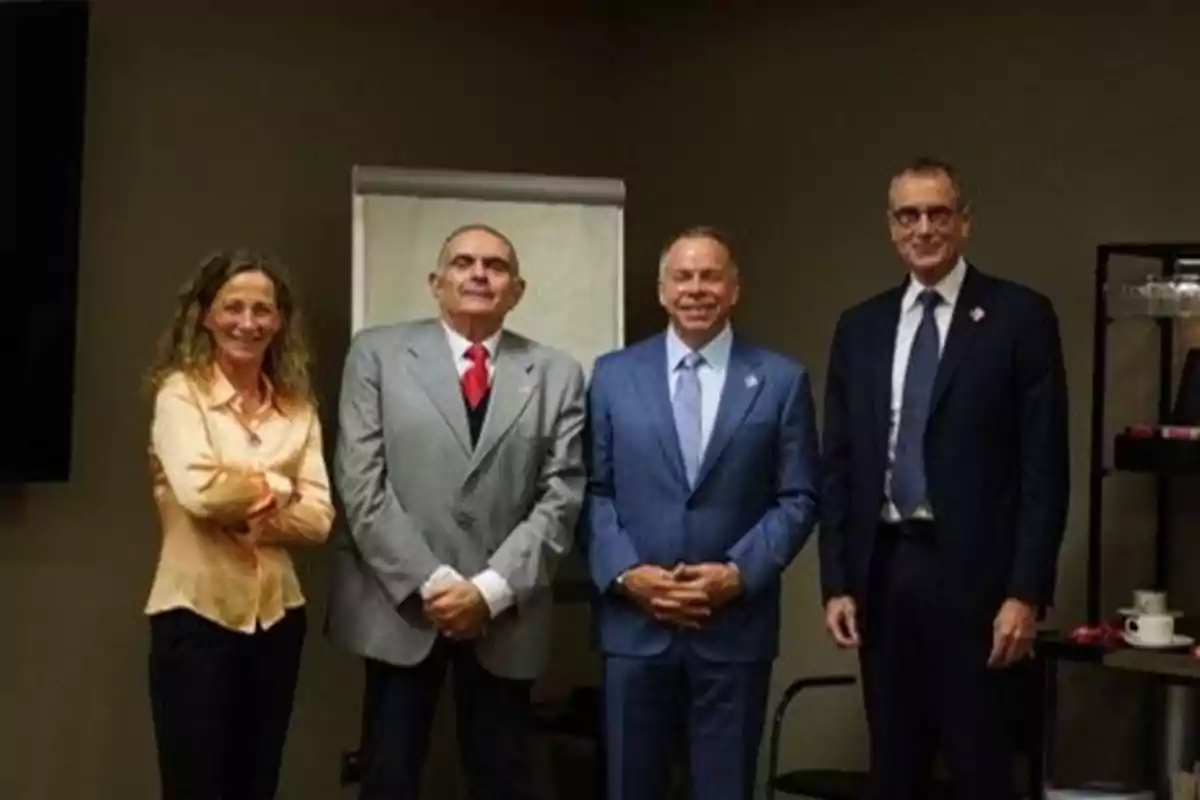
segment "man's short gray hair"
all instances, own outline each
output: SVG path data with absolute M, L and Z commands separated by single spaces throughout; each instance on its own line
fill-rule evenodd
M 969 207 L 969 200 L 965 192 L 958 169 L 951 162 L 932 156 L 920 156 L 915 158 L 894 173 L 892 181 L 906 174 L 928 176 L 941 174 L 947 178 L 955 192 L 957 205 L 959 210 Z
M 448 265 L 450 243 L 465 232 L 480 231 L 487 233 L 504 242 L 510 253 L 510 265 L 514 275 L 519 274 L 519 257 L 515 246 L 509 237 L 495 228 L 483 223 L 470 223 L 460 226 L 451 231 L 444 239 L 440 249 L 437 261 L 439 269 Z

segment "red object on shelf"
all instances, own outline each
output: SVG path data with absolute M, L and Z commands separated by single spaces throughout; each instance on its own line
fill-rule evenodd
M 1069 637 L 1072 642 L 1081 645 L 1092 645 L 1104 647 L 1116 647 L 1124 644 L 1124 629 L 1122 624 L 1107 622 L 1097 626 L 1079 626 L 1072 631 Z

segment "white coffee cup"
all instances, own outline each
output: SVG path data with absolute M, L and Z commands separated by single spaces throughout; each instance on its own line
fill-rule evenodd
M 1140 614 L 1125 618 L 1125 630 L 1136 643 L 1150 646 L 1165 645 L 1171 644 L 1174 640 L 1174 618 L 1171 614 Z
M 1138 614 L 1161 615 L 1167 613 L 1167 596 L 1165 592 L 1148 590 L 1136 590 L 1133 594 L 1133 609 Z

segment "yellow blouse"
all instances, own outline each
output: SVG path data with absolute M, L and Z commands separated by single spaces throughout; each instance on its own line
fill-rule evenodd
M 165 380 L 156 396 L 150 448 L 154 495 L 163 529 L 160 556 L 145 611 L 148 615 L 184 607 L 226 628 L 251 633 L 259 623 L 264 630 L 282 618 L 286 610 L 304 605 L 304 598 L 286 545 L 321 544 L 327 540 L 334 516 L 319 419 L 311 407 L 279 406 L 269 388 L 260 410 L 252 415 L 242 415 L 239 395 L 216 367 L 208 384 L 178 373 Z M 253 514 L 268 498 L 265 488 L 273 495 L 275 507 L 262 515 Z

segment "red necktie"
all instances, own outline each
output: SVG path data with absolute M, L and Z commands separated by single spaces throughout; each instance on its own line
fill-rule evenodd
M 487 366 L 488 352 L 486 348 L 479 344 L 472 344 L 467 349 L 465 353 L 466 358 L 471 361 L 471 365 L 462 377 L 462 388 L 469 407 L 473 410 L 477 408 L 488 391 L 489 379 Z

